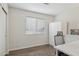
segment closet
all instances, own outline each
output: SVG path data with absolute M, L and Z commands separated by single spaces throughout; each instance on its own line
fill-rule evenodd
M 7 16 L 7 11 L 6 13 L 4 6 L 3 8 L 3 4 L 0 4 L 0 56 L 2 56 L 6 54 L 6 32 L 7 24 L 6 26 Z
M 54 46 L 54 36 L 58 34 L 57 33 L 58 31 L 62 31 L 61 24 L 61 22 L 52 22 L 54 23 L 50 23 L 49 26 L 49 44 L 52 46 Z

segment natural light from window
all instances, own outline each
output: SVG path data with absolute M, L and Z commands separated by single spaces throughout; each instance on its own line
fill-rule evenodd
M 45 21 L 43 19 L 32 17 L 26 17 L 26 34 L 39 34 L 44 32 L 45 28 Z

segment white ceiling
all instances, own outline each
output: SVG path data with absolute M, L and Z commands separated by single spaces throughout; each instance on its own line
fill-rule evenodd
M 9 6 L 12 7 L 18 8 L 26 10 L 28 10 L 32 11 L 46 14 L 51 15 L 56 15 L 62 12 L 72 8 L 78 8 L 79 6 L 79 4 L 77 3 L 50 3 L 47 5 L 46 5 L 42 3 L 9 3 Z

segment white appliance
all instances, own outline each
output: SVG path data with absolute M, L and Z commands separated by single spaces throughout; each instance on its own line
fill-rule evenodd
M 52 22 L 54 23 L 50 23 L 49 26 L 49 44 L 53 46 L 54 46 L 54 35 L 58 34 L 57 33 L 57 31 L 61 31 L 61 22 Z
M 6 15 L 1 6 L 0 4 L 0 56 L 1 56 L 5 55 L 6 51 L 6 36 L 5 38 L 6 32 Z

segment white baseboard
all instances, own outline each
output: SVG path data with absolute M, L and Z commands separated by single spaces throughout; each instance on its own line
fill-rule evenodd
M 26 48 L 37 47 L 35 46 L 45 45 L 49 43 L 45 43 L 43 44 L 39 44 L 28 46 L 22 47 L 11 49 L 9 51 L 17 50 Z

